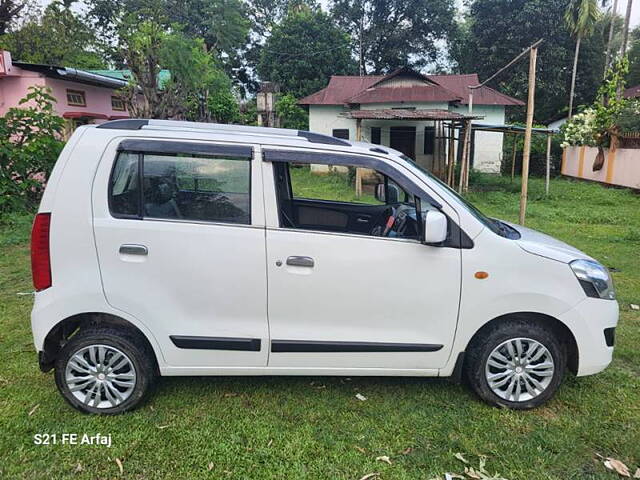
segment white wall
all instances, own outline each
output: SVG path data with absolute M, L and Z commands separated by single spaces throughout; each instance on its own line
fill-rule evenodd
M 391 126 L 416 126 L 415 161 L 426 168 L 431 168 L 433 160 L 433 155 L 424 155 L 424 127 L 434 123 L 429 121 L 363 120 L 362 125 L 362 140 L 371 141 L 371 127 L 381 127 L 381 144 L 389 147 Z M 333 129 L 348 128 L 350 140 L 355 140 L 356 128 L 356 121 L 339 115 L 349 110 L 341 106 L 325 105 L 309 105 L 309 122 L 311 131 L 331 135 Z M 503 134 L 492 132 L 476 132 L 474 161 L 474 168 L 484 172 L 499 173 L 502 157 Z M 450 108 L 447 103 L 432 103 L 408 102 L 406 103 L 385 103 L 361 105 L 362 110 L 393 108 L 439 109 L 456 111 L 458 113 L 467 113 L 467 107 L 463 105 L 457 108 Z M 475 105 L 472 114 L 485 117 L 474 122 L 497 125 L 503 125 L 505 120 L 504 106 L 495 106 Z

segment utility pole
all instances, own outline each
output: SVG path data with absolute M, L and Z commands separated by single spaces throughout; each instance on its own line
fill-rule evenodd
M 363 48 L 363 34 L 364 12 L 364 6 L 361 13 L 359 29 L 359 75 L 362 76 L 364 75 L 364 71 Z
M 536 66 L 538 46 L 534 44 L 530 50 L 529 75 L 527 112 L 525 136 L 524 143 L 522 167 L 522 181 L 520 201 L 519 223 L 524 226 L 526 213 L 528 188 L 529 163 L 530 161 L 531 143 L 535 104 Z

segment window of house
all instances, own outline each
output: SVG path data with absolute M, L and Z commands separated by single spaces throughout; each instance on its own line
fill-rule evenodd
M 113 110 L 116 111 L 125 111 L 125 106 L 124 101 L 120 98 L 116 96 L 112 96 L 111 99 L 111 105 Z
M 339 138 L 348 140 L 349 138 L 349 129 L 333 129 L 332 132 L 332 136 L 336 138 Z
M 246 224 L 250 224 L 250 160 L 188 154 L 166 154 L 121 152 L 116 159 L 111 178 L 110 189 L 110 211 L 117 217 L 174 219 Z
M 381 128 L 379 127 L 371 127 L 371 143 L 376 144 L 381 144 Z
M 424 132 L 424 155 L 433 155 L 435 147 L 435 126 L 426 126 Z
M 67 101 L 68 105 L 73 106 L 77 106 L 86 107 L 86 101 L 85 92 L 83 91 L 67 89 L 66 93 L 67 97 Z

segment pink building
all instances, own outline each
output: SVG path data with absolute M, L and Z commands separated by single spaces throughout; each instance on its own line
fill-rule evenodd
M 77 69 L 12 61 L 10 52 L 0 50 L 0 115 L 4 115 L 11 107 L 17 107 L 20 99 L 25 97 L 30 86 L 37 85 L 49 87 L 57 101 L 54 107 L 58 115 L 68 120 L 69 133 L 79 125 L 90 123 L 101 123 L 108 120 L 130 118 L 125 105 L 117 95 L 117 91 L 127 85 L 127 81 L 111 77 Z

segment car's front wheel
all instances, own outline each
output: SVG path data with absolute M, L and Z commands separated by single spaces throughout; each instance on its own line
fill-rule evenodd
M 473 341 L 469 348 L 465 359 L 467 378 L 471 386 L 482 399 L 491 404 L 516 409 L 529 409 L 542 405 L 554 395 L 562 381 L 566 367 L 566 350 L 552 330 L 544 325 L 525 320 L 515 319 L 499 323 Z
M 135 407 L 141 402 L 151 386 L 155 377 L 155 370 L 152 354 L 141 339 L 124 331 L 107 328 L 81 331 L 74 335 L 64 347 L 56 360 L 55 371 L 56 384 L 60 392 L 72 406 L 86 413 L 113 414 L 122 413 Z

